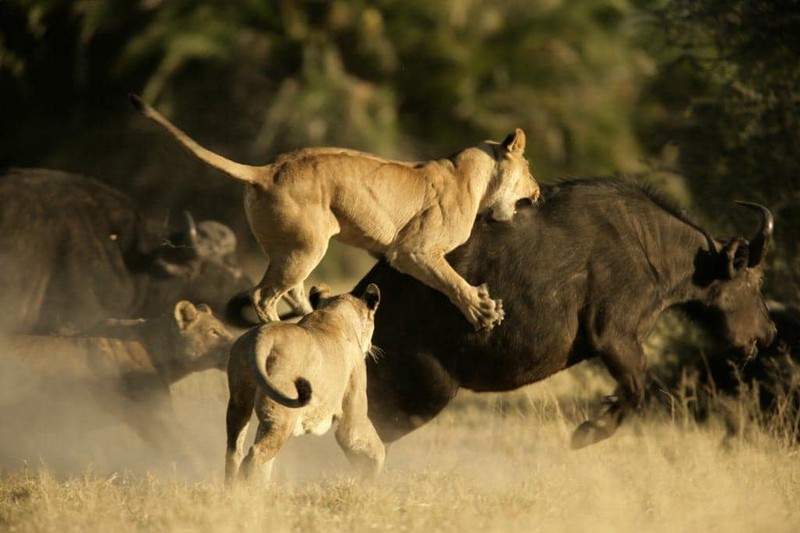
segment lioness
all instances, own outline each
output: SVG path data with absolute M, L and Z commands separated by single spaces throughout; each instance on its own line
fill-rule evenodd
M 365 355 L 370 351 L 375 315 L 381 296 L 376 285 L 370 284 L 360 298 L 350 295 L 341 295 L 325 300 L 297 323 L 274 322 L 252 328 L 233 344 L 228 365 L 228 378 L 230 393 L 226 421 L 227 433 L 226 482 L 233 482 L 242 465 L 242 475 L 247 478 L 259 470 L 263 481 L 269 481 L 275 455 L 292 434 L 324 434 L 337 421 L 336 438 L 349 460 L 364 473 L 375 476 L 381 471 L 386 452 L 367 414 Z M 244 441 L 254 407 L 259 423 L 254 443 L 242 464 Z M 298 396 L 292 399 L 280 391 L 294 386 Z M 322 299 L 323 294 L 312 294 L 312 299 Z
M 251 229 L 267 256 L 268 267 L 252 295 L 253 304 L 261 322 L 278 321 L 277 303 L 284 294 L 297 314 L 311 311 L 303 291 L 303 282 L 324 256 L 331 237 L 386 258 L 393 267 L 444 293 L 477 329 L 491 328 L 503 320 L 502 301 L 491 299 L 486 285 L 470 286 L 446 261 L 445 255 L 467 240 L 477 213 L 489 209 L 496 220 L 508 220 L 514 215 L 516 202 L 526 199 L 536 202 L 540 188 L 531 174 L 524 153 L 526 137 L 519 128 L 501 143 L 486 141 L 447 158 L 417 163 L 388 160 L 353 150 L 327 147 L 302 149 L 280 155 L 274 163 L 258 167 L 236 163 L 202 147 L 135 95 L 129 96 L 136 109 L 165 128 L 199 159 L 245 184 L 245 210 Z
M 191 373 L 212 368 L 224 369 L 234 337 L 205 305 L 194 306 L 190 301 L 177 302 L 172 316 L 135 320 L 117 320 L 88 333 L 74 336 L 59 336 L 7 335 L 0 338 L 0 355 L 16 362 L 17 369 L 41 381 L 41 389 L 56 406 L 68 391 L 85 391 L 97 405 L 117 419 L 123 420 L 148 444 L 160 449 L 169 444 L 183 441 L 176 431 L 179 425 L 172 409 L 169 385 Z M 15 409 L 25 410 L 30 401 L 22 400 Z M 70 411 L 67 403 L 65 416 L 80 415 Z

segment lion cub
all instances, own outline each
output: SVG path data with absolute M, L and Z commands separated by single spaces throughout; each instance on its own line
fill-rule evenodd
M 312 302 L 320 301 L 316 310 L 305 316 L 298 323 L 274 322 L 252 328 L 233 344 L 228 365 L 229 399 L 226 421 L 227 431 L 226 482 L 233 482 L 242 465 L 241 476 L 248 478 L 259 470 L 263 480 L 269 481 L 274 457 L 290 436 L 311 433 L 322 435 L 337 421 L 336 438 L 349 460 L 364 473 L 375 476 L 381 472 L 385 457 L 385 449 L 367 415 L 366 376 L 365 356 L 370 350 L 374 324 L 374 316 L 380 300 L 380 293 L 376 285 L 370 284 L 360 297 L 345 294 L 322 300 L 322 293 L 312 294 Z M 243 446 L 250 418 L 254 408 L 259 422 L 255 441 L 243 463 Z M 296 398 L 291 398 L 282 391 L 296 390 Z

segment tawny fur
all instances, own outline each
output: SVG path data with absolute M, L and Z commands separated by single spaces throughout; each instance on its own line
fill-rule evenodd
M 142 114 L 158 123 L 202 161 L 245 184 L 245 210 L 252 231 L 268 258 L 268 266 L 252 297 L 257 314 L 263 322 L 278 321 L 277 302 L 285 296 L 296 312 L 310 312 L 303 290 L 303 282 L 322 259 L 332 237 L 385 258 L 397 269 L 446 294 L 477 329 L 492 327 L 503 320 L 502 302 L 491 298 L 486 286 L 472 287 L 445 261 L 445 255 L 468 239 L 476 214 L 488 209 L 496 220 L 511 220 L 518 200 L 537 201 L 540 188 L 531 174 L 524 153 L 526 138 L 519 128 L 501 143 L 486 141 L 447 158 L 416 163 L 389 160 L 357 151 L 340 148 L 306 148 L 280 155 L 275 162 L 262 166 L 250 166 L 231 161 L 202 147 L 138 97 L 131 95 L 131 101 Z
M 226 422 L 227 431 L 226 480 L 231 483 L 240 473 L 246 479 L 259 472 L 263 481 L 268 481 L 275 456 L 290 436 L 308 433 L 323 434 L 336 422 L 336 438 L 349 460 L 365 474 L 375 476 L 381 471 L 385 456 L 385 449 L 367 416 L 365 356 L 369 350 L 374 325 L 374 314 L 380 298 L 378 288 L 371 284 L 360 298 L 350 295 L 342 295 L 330 299 L 297 323 L 276 322 L 252 328 L 233 344 L 228 367 L 228 377 L 230 394 Z M 255 410 L 259 423 L 255 441 L 243 463 L 244 441 L 252 411 Z

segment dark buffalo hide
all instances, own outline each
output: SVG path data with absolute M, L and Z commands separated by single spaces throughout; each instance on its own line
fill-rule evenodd
M 761 215 L 761 225 L 750 240 L 739 237 L 720 242 L 648 190 L 629 183 L 612 180 L 569 181 L 544 188 L 542 203 L 522 206 L 510 224 L 478 219 L 468 242 L 447 256 L 452 266 L 473 285 L 487 283 L 492 296 L 502 298 L 507 318 L 494 330 L 474 332 L 458 310 L 445 296 L 381 262 L 374 267 L 353 291 L 358 292 L 371 282 L 378 285 L 383 295 L 373 341 L 385 354 L 376 361 L 369 359 L 369 414 L 383 440 L 394 441 L 437 415 L 462 387 L 477 391 L 508 391 L 540 380 L 588 358 L 599 357 L 619 384 L 601 416 L 580 426 L 573 437 L 573 446 L 580 447 L 610 436 L 628 411 L 642 403 L 646 362 L 641 347 L 659 315 L 668 307 L 680 306 L 741 353 L 752 355 L 758 342 L 771 343 L 775 329 L 768 316 L 760 290 L 764 258 L 772 231 L 772 217 L 766 209 L 753 203 L 744 205 Z
M 742 359 L 738 354 L 724 351 L 697 358 L 692 364 L 678 372 L 667 372 L 667 379 L 660 382 L 661 390 L 687 399 L 686 403 L 699 421 L 706 421 L 711 413 L 719 414 L 727 426 L 729 436 L 739 435 L 745 427 L 745 422 L 753 421 L 791 440 L 800 439 L 800 308 L 794 305 L 768 301 L 769 315 L 778 329 L 774 342 L 760 350 L 758 356 L 752 359 Z M 657 395 L 658 400 L 664 400 L 663 395 Z
M 105 318 L 152 317 L 169 312 L 176 301 L 184 299 L 210 305 L 217 314 L 222 314 L 230 297 L 250 286 L 250 281 L 243 275 L 236 256 L 236 238 L 228 227 L 208 220 L 195 225 L 189 216 L 178 231 L 154 230 L 144 222 L 127 195 L 96 180 L 64 172 L 40 169 L 12 169 L 0 177 L 0 305 L 0 329 L 7 331 L 39 333 L 80 331 L 102 322 Z

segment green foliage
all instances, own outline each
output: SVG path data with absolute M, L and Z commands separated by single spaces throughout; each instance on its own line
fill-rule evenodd
M 152 211 L 187 207 L 243 228 L 237 185 L 220 180 L 142 123 L 125 103 L 125 92 L 139 92 L 204 144 L 234 159 L 257 163 L 267 162 L 279 153 L 305 145 L 339 145 L 406 159 L 440 157 L 486 138 L 501 139 L 518 125 L 527 130 L 533 171 L 541 179 L 564 173 L 591 174 L 641 170 L 640 151 L 631 126 L 636 94 L 642 79 L 652 67 L 647 55 L 633 45 L 637 9 L 627 0 L 602 0 L 586 6 L 555 0 L 533 4 L 519 0 L 493 3 L 464 0 L 329 0 L 267 1 L 121 0 L 12 0 L 0 3 L 0 100 L 19 102 L 0 118 L 0 164 L 53 166 L 97 176 L 152 202 Z
M 649 68 L 647 57 L 629 44 L 633 26 L 627 22 L 636 9 L 624 0 L 605 0 L 586 7 L 555 1 L 534 4 L 518 1 L 489 4 L 466 0 L 446 0 L 441 2 L 380 0 L 196 2 L 192 0 L 124 2 L 118 0 L 74 1 L 8 1 L 2 9 L 27 24 L 17 38 L 0 46 L 2 73 L 14 81 L 17 90 L 31 82 L 45 81 L 47 66 L 57 59 L 63 69 L 29 95 L 29 105 L 55 91 L 78 87 L 84 96 L 64 103 L 76 108 L 118 86 L 128 86 L 184 122 L 183 114 L 207 91 L 224 103 L 204 102 L 203 109 L 216 120 L 215 106 L 245 117 L 248 123 L 235 133 L 251 143 L 244 152 L 265 158 L 302 144 L 340 144 L 400 157 L 439 156 L 484 138 L 501 138 L 518 125 L 529 130 L 535 169 L 545 174 L 603 172 L 638 169 L 638 149 L 630 128 L 631 98 L 643 73 Z M 27 55 L 23 40 L 43 51 Z M 64 33 L 62 42 L 52 36 Z M 13 161 L 14 154 L 0 154 Z
M 734 219 L 742 219 L 742 213 L 730 207 L 733 199 L 751 199 L 769 205 L 776 216 L 776 245 L 772 256 L 771 291 L 775 296 L 796 301 L 800 298 L 800 230 L 795 222 L 800 211 L 800 160 L 797 156 L 800 151 L 800 64 L 797 60 L 800 50 L 800 2 L 789 0 L 770 2 L 704 0 L 691 2 L 674 0 L 657 12 L 659 25 L 665 29 L 653 52 L 661 57 L 658 75 L 651 81 L 640 117 L 639 129 L 643 144 L 652 155 L 667 155 L 667 164 L 686 176 L 696 201 L 718 217 L 721 228 L 732 230 Z M 677 158 L 666 148 L 671 145 L 677 147 Z
M 652 179 L 703 207 L 722 230 L 734 229 L 724 214 L 739 217 L 728 201 L 739 197 L 770 204 L 778 218 L 778 253 L 774 254 L 774 295 L 800 295 L 798 237 L 790 218 L 798 212 L 798 112 L 800 10 L 796 0 L 765 1 L 603 0 L 581 4 L 564 0 L 483 2 L 475 0 L 251 0 L 198 2 L 194 0 L 7 0 L 0 3 L 0 101 L 11 102 L 0 115 L 0 166 L 54 166 L 97 176 L 152 203 L 152 210 L 187 207 L 244 229 L 238 189 L 189 158 L 131 113 L 123 94 L 139 92 L 204 144 L 234 159 L 255 163 L 268 162 L 278 153 L 306 145 L 339 145 L 406 159 L 437 158 L 486 138 L 499 139 L 519 125 L 528 132 L 528 152 L 534 173 L 542 182 L 558 175 L 597 175 L 666 170 Z

